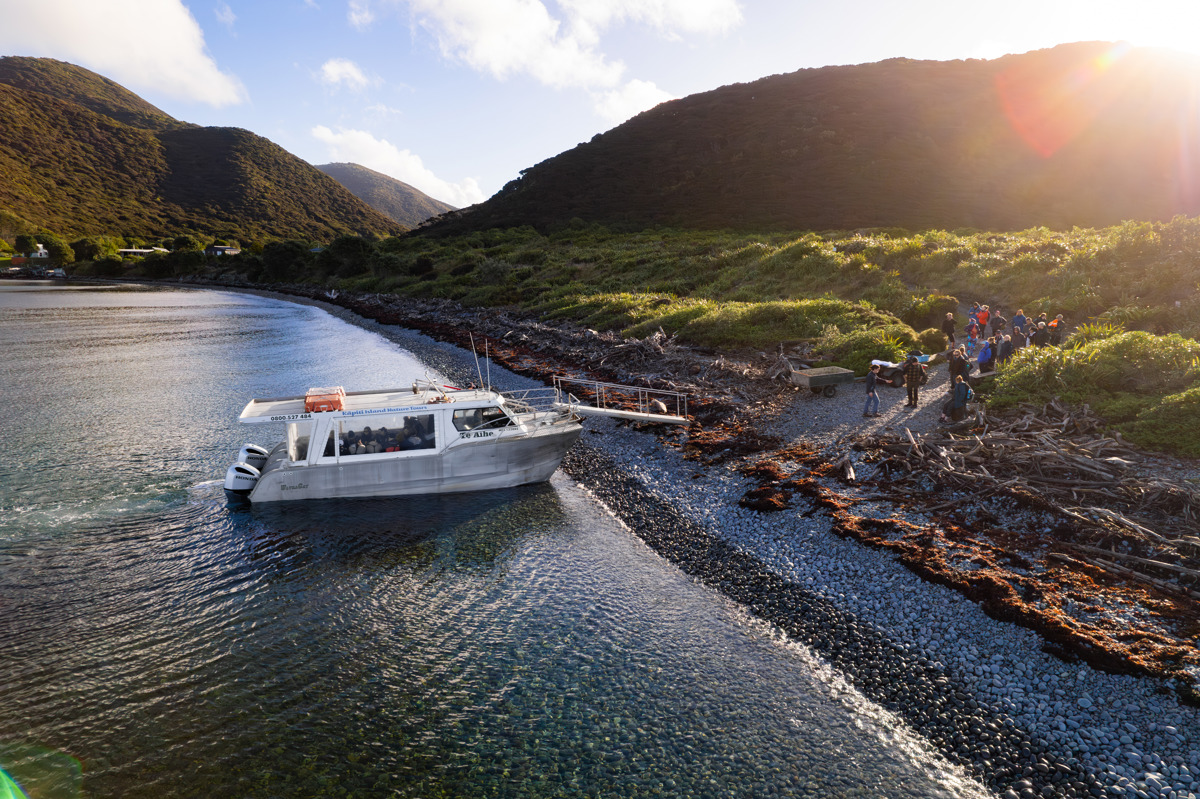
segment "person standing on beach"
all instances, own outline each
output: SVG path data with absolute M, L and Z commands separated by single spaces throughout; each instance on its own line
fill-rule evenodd
M 866 401 L 863 414 L 864 417 L 879 417 L 879 399 L 877 394 L 876 387 L 880 366 L 872 363 L 866 377 Z
M 905 367 L 904 372 L 908 394 L 908 400 L 906 407 L 917 407 L 918 403 L 918 393 L 920 382 L 924 373 L 923 367 L 915 355 L 910 355 Z
M 956 326 L 953 312 L 948 312 L 941 325 L 942 332 L 948 337 L 948 349 L 952 351 L 955 349 L 956 340 L 955 335 Z
M 981 306 L 976 318 L 980 329 L 979 335 L 982 337 L 987 337 L 987 326 L 991 315 L 989 306 L 985 304 Z

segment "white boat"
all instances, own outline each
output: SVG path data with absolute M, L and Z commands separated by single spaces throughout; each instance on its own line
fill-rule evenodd
M 581 416 L 604 415 L 659 423 L 688 423 L 685 397 L 678 393 L 559 378 L 552 387 L 513 392 L 469 388 L 465 390 L 421 380 L 405 388 L 346 392 L 340 387 L 311 389 L 302 396 L 250 400 L 238 420 L 248 424 L 283 423 L 286 438 L 272 449 L 246 443 L 224 478 L 226 491 L 254 502 L 307 499 L 392 496 L 470 491 L 509 487 L 548 480 L 582 431 Z M 564 389 L 566 383 L 577 383 L 592 402 L 586 405 Z

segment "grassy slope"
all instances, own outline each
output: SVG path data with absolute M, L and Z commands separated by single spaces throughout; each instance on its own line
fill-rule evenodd
M 1058 232 L 1042 228 L 1015 233 L 866 231 L 850 234 L 656 230 L 617 234 L 598 226 L 575 225 L 544 236 L 531 228 L 498 229 L 451 237 L 413 235 L 381 243 L 395 258 L 392 272 L 342 280 L 343 287 L 457 299 L 468 304 L 512 304 L 597 327 L 643 336 L 660 328 L 703 346 L 773 349 L 777 342 L 809 337 L 841 363 L 859 368 L 867 356 L 894 357 L 911 347 L 919 329 L 936 325 L 945 308 L 935 300 L 946 295 L 985 302 L 1007 313 L 1064 313 L 1071 325 L 1083 324 L 1074 349 L 1028 352 L 996 387 L 995 399 L 1001 406 L 1059 396 L 1093 405 L 1132 440 L 1156 448 L 1200 457 L 1200 318 L 1200 219 L 1179 218 L 1165 223 L 1126 223 L 1108 228 Z

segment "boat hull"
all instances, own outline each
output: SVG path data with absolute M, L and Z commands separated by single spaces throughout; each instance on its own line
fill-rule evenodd
M 253 503 L 310 499 L 396 496 L 462 492 L 519 486 L 548 480 L 581 433 L 581 425 L 574 422 L 526 435 L 488 439 L 478 442 L 461 442 L 429 455 L 396 457 L 344 458 L 338 463 L 292 466 L 284 458 L 281 446 L 271 453 L 260 478 L 247 498 Z

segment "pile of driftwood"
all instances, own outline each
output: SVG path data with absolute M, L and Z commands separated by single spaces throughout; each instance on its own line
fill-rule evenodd
M 508 309 L 465 308 L 449 300 L 423 300 L 376 294 L 353 295 L 345 292 L 333 301 L 358 313 L 386 324 L 396 324 L 424 331 L 467 347 L 466 334 L 473 334 L 476 348 L 482 357 L 486 340 L 489 353 L 500 354 L 510 367 L 514 350 L 553 361 L 559 372 L 570 365 L 613 382 L 628 383 L 693 394 L 723 397 L 737 404 L 756 399 L 777 389 L 766 379 L 766 363 L 738 359 L 682 344 L 660 329 L 643 338 L 626 338 L 613 331 L 599 332 L 567 322 L 552 322 Z M 314 298 L 330 301 L 325 295 Z
M 979 412 L 974 419 L 925 434 L 904 433 L 860 438 L 854 447 L 875 453 L 873 472 L 867 476 L 886 486 L 890 496 L 906 499 L 932 513 L 953 508 L 968 513 L 976 502 L 996 495 L 1016 500 L 1019 505 L 1059 515 L 1070 521 L 1070 539 L 1048 542 L 1057 561 L 1077 560 L 1124 578 L 1136 579 L 1177 594 L 1200 598 L 1200 490 L 1182 477 L 1166 473 L 1121 439 L 1119 433 L 1105 434 L 1102 422 L 1086 408 L 1073 410 L 1054 401 L 1041 408 L 1025 407 L 1019 416 L 1001 419 Z M 946 500 L 944 489 L 960 493 Z

